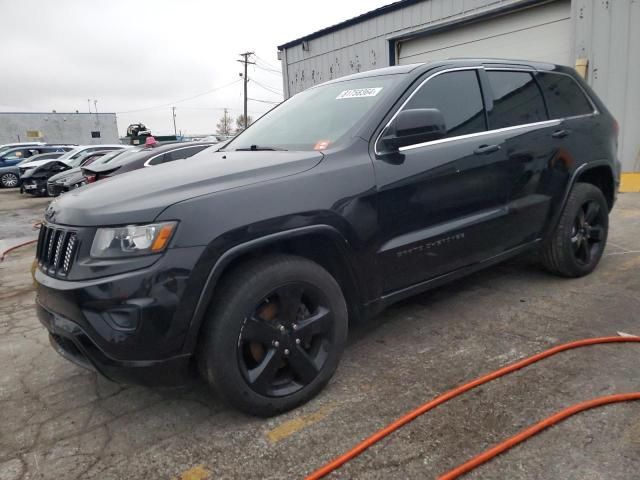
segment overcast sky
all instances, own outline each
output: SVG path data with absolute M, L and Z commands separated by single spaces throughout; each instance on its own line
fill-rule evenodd
M 93 112 L 95 98 L 99 112 L 117 112 L 119 130 L 123 134 L 128 124 L 141 121 L 158 134 L 174 133 L 170 107 L 175 104 L 178 129 L 188 134 L 212 133 L 224 107 L 228 107 L 234 117 L 242 112 L 242 86 L 238 53 L 255 50 L 262 68 L 250 67 L 249 77 L 268 88 L 249 82 L 249 98 L 268 101 L 282 100 L 282 83 L 277 52 L 278 45 L 389 3 L 391 0 L 324 0 L 320 2 L 284 0 L 259 1 L 237 0 L 226 1 L 204 0 L 0 0 L 0 111 L 88 111 L 88 98 Z M 249 101 L 249 113 L 255 117 L 270 109 L 269 104 Z M 181 101 L 226 85 L 230 86 L 189 100 Z

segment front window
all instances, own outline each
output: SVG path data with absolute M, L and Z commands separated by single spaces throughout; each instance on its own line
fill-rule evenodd
M 348 133 L 371 111 L 373 107 L 386 97 L 394 84 L 399 81 L 398 76 L 376 76 L 338 82 L 309 89 L 298 94 L 266 114 L 257 122 L 225 146 L 224 151 L 239 150 L 281 149 L 286 150 L 322 150 L 332 147 L 348 137 Z

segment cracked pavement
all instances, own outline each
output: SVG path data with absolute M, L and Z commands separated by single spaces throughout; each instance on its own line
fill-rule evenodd
M 640 335 L 640 194 L 622 194 L 612 214 L 610 240 L 599 269 L 587 278 L 570 280 L 549 276 L 528 258 L 516 259 L 391 307 L 365 327 L 353 327 L 348 348 L 332 382 L 316 399 L 295 411 L 270 419 L 250 418 L 223 405 L 203 383 L 177 389 L 153 389 L 115 384 L 62 359 L 49 345 L 47 335 L 35 316 L 31 267 L 34 247 L 19 249 L 0 264 L 0 480 L 55 479 L 111 479 L 300 478 L 411 409 L 458 384 L 559 343 L 587 337 L 613 335 L 618 331 Z M 430 412 L 384 440 L 339 470 L 332 478 L 433 478 L 533 423 L 573 403 L 608 394 L 640 390 L 637 368 L 640 346 L 629 344 L 591 347 L 562 354 L 474 390 Z M 630 402 L 588 411 L 544 432 L 466 476 L 470 479 L 623 479 L 634 478 L 640 470 L 640 402 Z M 28 232 L 29 221 L 41 214 L 47 199 L 21 198 L 16 191 L 0 190 L 0 225 L 12 224 L 11 236 Z M 1 230 L 0 238 L 7 239 L 7 230 Z

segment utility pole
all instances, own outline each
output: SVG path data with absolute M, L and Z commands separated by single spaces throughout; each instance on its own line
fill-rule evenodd
M 89 99 L 87 99 L 88 105 L 89 113 L 91 113 L 91 100 Z
M 96 115 L 98 113 L 97 104 L 98 100 L 97 102 L 97 99 L 94 99 L 94 103 L 95 111 Z
M 253 52 L 246 52 L 239 54 L 244 59 L 236 61 L 244 64 L 244 76 L 242 73 L 239 75 L 243 76 L 244 84 L 244 111 L 243 109 L 244 116 L 244 129 L 248 128 L 247 99 L 247 86 L 248 82 L 247 71 L 247 64 L 255 64 L 255 62 L 250 62 L 249 57 L 255 53 Z
M 176 119 L 176 114 L 175 112 L 176 108 L 174 105 L 172 108 L 172 113 L 174 129 L 174 136 L 177 136 Z

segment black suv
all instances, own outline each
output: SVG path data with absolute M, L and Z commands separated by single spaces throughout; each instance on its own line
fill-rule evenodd
M 543 63 L 475 59 L 393 67 L 347 76 L 306 90 L 279 105 L 226 145 L 211 147 L 188 159 L 139 170 L 73 191 L 53 202 L 47 210 L 37 249 L 38 312 L 57 352 L 120 383 L 181 384 L 196 370 L 231 404 L 251 414 L 270 415 L 295 407 L 317 394 L 333 375 L 346 342 L 348 322 L 367 318 L 391 303 L 529 250 L 539 249 L 544 265 L 553 273 L 574 278 L 593 271 L 603 252 L 619 177 L 616 121 L 589 87 L 572 69 Z

